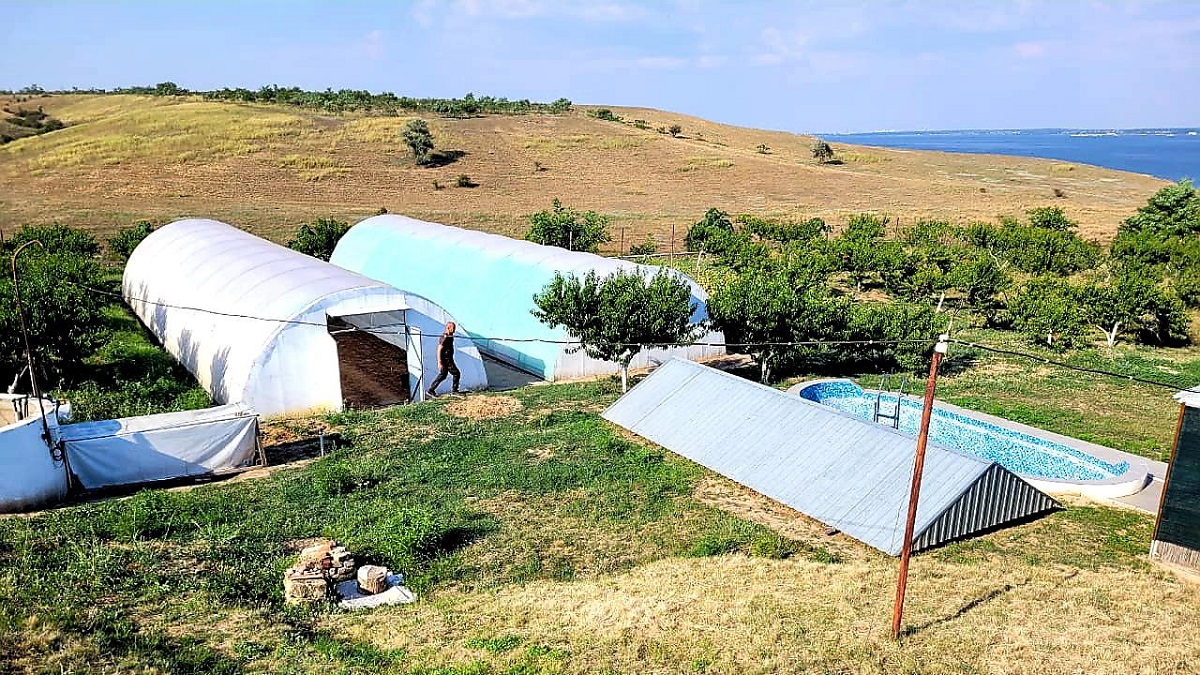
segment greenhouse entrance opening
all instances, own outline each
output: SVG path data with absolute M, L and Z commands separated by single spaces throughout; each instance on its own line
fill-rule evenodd
M 406 333 L 402 312 L 380 312 L 327 318 L 328 329 L 336 344 L 343 404 L 347 408 L 371 408 L 405 403 L 411 400 Z

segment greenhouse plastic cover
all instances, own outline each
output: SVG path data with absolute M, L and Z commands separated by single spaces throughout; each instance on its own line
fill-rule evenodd
M 246 406 L 233 404 L 206 409 L 66 425 L 59 429 L 73 471 L 85 487 L 90 489 L 208 474 L 245 465 L 256 456 L 257 416 Z
M 502 360 L 550 381 L 617 372 L 616 364 L 589 358 L 582 350 L 572 350 L 566 330 L 547 327 L 532 315 L 533 299 L 557 273 L 583 275 L 592 270 L 602 277 L 622 269 L 652 274 L 660 268 L 469 230 L 388 214 L 369 218 L 352 227 L 338 244 L 331 259 L 333 263 L 375 279 L 431 297 L 465 323 L 480 349 Z M 647 367 L 675 356 L 695 360 L 724 354 L 724 347 L 697 344 L 682 348 L 643 350 L 631 364 L 633 368 Z M 693 322 L 707 321 L 707 296 L 694 281 L 677 272 L 692 287 Z M 718 331 L 700 337 L 699 342 L 723 344 L 724 336 Z
M 150 234 L 134 251 L 126 266 L 122 289 L 127 302 L 171 354 L 187 368 L 217 403 L 245 402 L 262 415 L 291 414 L 342 409 L 340 374 L 337 347 L 326 326 L 328 317 L 342 317 L 354 326 L 372 328 L 377 337 L 409 351 L 410 389 L 419 395 L 421 378 L 437 371 L 436 341 L 450 317 L 441 307 L 425 298 L 278 245 L 215 220 L 190 219 L 171 223 Z M 478 352 L 461 327 L 456 358 L 464 389 L 486 388 L 486 375 Z

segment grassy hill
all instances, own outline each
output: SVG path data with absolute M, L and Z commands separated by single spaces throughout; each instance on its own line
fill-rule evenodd
M 723 125 L 679 114 L 647 109 L 613 108 L 626 124 L 595 119 L 580 107 L 565 115 L 490 116 L 460 119 L 428 116 L 438 148 L 457 157 L 438 167 L 414 166 L 398 133 L 410 117 L 331 116 L 294 108 L 159 97 L 63 95 L 36 99 L 35 103 L 72 126 L 44 136 L 21 139 L 0 147 L 0 229 L 56 221 L 105 233 L 143 218 L 162 221 L 188 215 L 220 218 L 281 241 L 301 223 L 328 216 L 354 221 L 382 208 L 446 223 L 516 235 L 525 230 L 525 215 L 547 207 L 555 195 L 568 204 L 609 214 L 614 224 L 611 252 L 652 235 L 667 248 L 673 224 L 680 247 L 685 229 L 709 207 L 767 215 L 821 216 L 837 226 L 852 212 L 884 211 L 906 222 L 925 217 L 992 220 L 1040 205 L 1057 204 L 1080 222 L 1082 235 L 1104 241 L 1163 181 L 1144 176 L 1055 161 L 834 145 L 842 165 L 819 165 L 810 156 L 812 137 Z M 452 188 L 458 174 L 468 174 L 478 187 Z M 683 126 L 679 139 L 655 130 L 673 124 Z

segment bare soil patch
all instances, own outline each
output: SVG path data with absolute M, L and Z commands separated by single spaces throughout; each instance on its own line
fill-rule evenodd
M 861 552 L 862 547 L 841 534 L 831 534 L 827 526 L 799 512 L 729 480 L 716 476 L 711 476 L 699 481 L 692 495 L 697 501 L 765 526 L 785 537 L 799 541 L 818 544 L 830 549 Z
M 511 396 L 482 396 L 472 395 L 460 400 L 454 401 L 445 406 L 444 411 L 448 414 L 460 418 L 476 420 L 507 417 L 516 413 L 523 408 L 521 401 Z

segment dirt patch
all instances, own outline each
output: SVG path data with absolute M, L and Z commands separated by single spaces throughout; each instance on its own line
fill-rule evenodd
M 260 434 L 261 442 L 264 447 L 293 443 L 315 437 L 323 433 L 327 435 L 331 432 L 331 425 L 323 419 L 315 418 L 274 418 L 260 423 Z
M 844 535 L 831 536 L 827 526 L 775 501 L 733 482 L 715 477 L 709 477 L 699 482 L 694 490 L 693 497 L 700 502 L 765 526 L 790 539 L 819 544 L 828 548 L 844 548 L 848 550 L 855 547 Z
M 521 410 L 523 406 L 519 400 L 510 396 L 469 396 L 469 397 L 449 403 L 443 410 L 448 414 L 460 418 L 477 420 L 507 417 Z
M 550 459 L 556 456 L 555 448 L 552 446 L 547 445 L 525 450 L 530 459 L 536 463 L 539 463 Z

